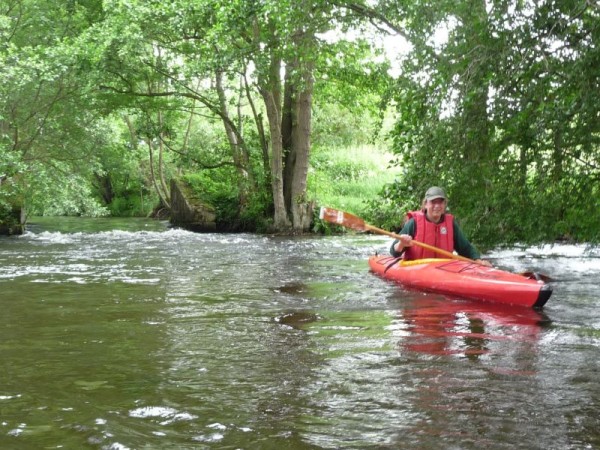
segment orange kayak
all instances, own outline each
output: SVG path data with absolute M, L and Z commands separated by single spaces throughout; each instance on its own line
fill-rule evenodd
M 435 292 L 467 299 L 487 301 L 497 303 L 537 308 L 543 307 L 548 300 L 552 292 L 552 287 L 543 281 L 535 278 L 534 274 L 522 275 L 480 265 L 475 263 L 451 259 L 426 259 L 411 261 L 405 261 L 389 256 L 370 256 L 369 263 L 371 271 L 385 278 L 402 284 L 408 287 L 430 292 Z

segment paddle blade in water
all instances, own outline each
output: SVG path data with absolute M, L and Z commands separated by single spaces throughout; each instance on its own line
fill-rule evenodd
M 547 275 L 536 272 L 520 272 L 522 273 L 518 273 L 526 278 L 533 279 L 534 279 L 538 281 L 541 281 L 545 283 L 556 281 L 556 280 L 551 277 Z
M 319 218 L 331 223 L 339 225 L 359 231 L 365 231 L 368 229 L 364 221 L 358 217 L 343 211 L 336 210 L 331 208 L 321 207 Z

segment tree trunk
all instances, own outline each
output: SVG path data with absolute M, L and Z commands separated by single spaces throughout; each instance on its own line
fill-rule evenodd
M 285 86 L 283 100 L 281 93 L 281 74 L 282 60 L 276 53 L 272 53 L 269 69 L 259 81 L 261 94 L 265 102 L 271 136 L 271 170 L 274 213 L 274 227 L 281 232 L 291 229 L 295 232 L 302 232 L 309 229 L 312 218 L 312 205 L 306 202 L 306 188 L 308 171 L 311 127 L 311 115 L 313 84 L 312 70 L 315 64 L 312 60 L 315 41 L 314 34 L 300 26 L 292 38 L 295 50 L 294 55 L 286 63 Z M 278 41 L 277 34 L 273 28 L 272 35 L 274 48 Z M 312 5 L 309 1 L 299 6 L 309 11 Z
M 310 71 L 306 71 L 304 78 L 303 89 L 295 98 L 294 111 L 294 117 L 292 137 L 294 159 L 293 172 L 293 177 L 291 181 L 291 199 L 290 210 L 292 218 L 292 226 L 294 231 L 303 232 L 308 230 L 311 224 L 313 204 L 307 203 L 306 194 L 307 180 L 309 164 L 310 148 L 311 124 L 312 95 L 313 85 L 312 75 Z
M 114 197 L 114 192 L 111 178 L 109 173 L 102 175 L 95 173 L 95 179 L 96 181 L 95 186 L 103 200 L 104 204 L 109 205 L 113 201 Z
M 314 63 L 310 57 L 302 57 L 302 55 L 297 55 L 289 65 L 286 75 L 286 85 L 284 101 L 283 129 L 289 132 L 289 140 L 284 133 L 284 149 L 289 141 L 289 149 L 286 156 L 284 187 L 286 205 L 292 220 L 292 228 L 294 232 L 304 232 L 309 230 L 312 219 L 313 204 L 307 202 L 306 193 L 310 151 L 312 97 L 314 84 L 313 75 Z M 314 35 L 310 32 L 299 29 L 293 38 L 297 48 L 310 55 L 310 49 L 314 47 Z
M 296 68 L 295 63 L 289 63 L 286 71 L 283 102 L 282 119 L 282 142 L 284 158 L 284 197 L 287 210 L 291 212 L 292 194 L 292 182 L 294 175 L 294 171 L 296 155 L 293 146 L 293 133 L 295 95 L 291 74 Z
M 160 132 L 159 141 L 159 148 L 158 169 L 159 179 L 161 188 L 164 193 L 167 200 L 170 205 L 170 190 L 167 185 L 163 168 L 164 168 L 164 153 L 163 118 L 162 113 L 160 110 L 158 113 L 158 120 Z
M 271 137 L 271 168 L 272 188 L 274 212 L 274 226 L 276 230 L 281 231 L 288 230 L 291 224 L 288 218 L 283 192 L 283 151 L 279 108 L 271 91 L 264 91 L 263 94 L 268 118 Z
M 259 75 L 259 90 L 264 102 L 269 125 L 271 149 L 271 187 L 273 199 L 273 228 L 278 231 L 287 231 L 292 226 L 288 216 L 284 197 L 283 170 L 284 166 L 281 122 L 282 118 L 281 93 L 281 74 L 282 59 L 271 51 L 271 58 L 267 72 Z M 276 48 L 278 43 L 274 26 L 270 23 L 270 32 L 273 39 L 272 48 Z

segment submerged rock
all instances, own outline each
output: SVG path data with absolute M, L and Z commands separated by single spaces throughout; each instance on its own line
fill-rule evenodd
M 303 325 L 314 322 L 319 320 L 319 316 L 315 313 L 304 311 L 297 311 L 285 313 L 279 316 L 275 317 L 275 322 L 284 325 L 297 329 L 301 329 Z

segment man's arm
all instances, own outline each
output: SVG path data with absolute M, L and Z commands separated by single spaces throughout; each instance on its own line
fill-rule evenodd
M 414 238 L 415 234 L 415 220 L 411 217 L 404 225 L 402 229 L 398 234 L 407 234 Z M 394 249 L 399 240 L 395 239 L 392 244 L 390 248 L 390 252 L 391 256 L 396 257 L 400 257 L 404 252 L 404 248 L 399 252 Z

